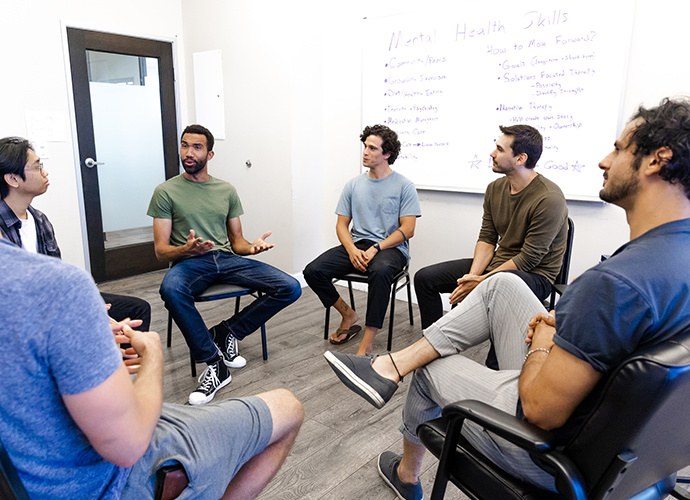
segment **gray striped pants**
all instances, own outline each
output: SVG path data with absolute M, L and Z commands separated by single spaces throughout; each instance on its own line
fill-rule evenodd
M 416 370 L 408 392 L 403 412 L 403 422 L 400 429 L 406 439 L 415 444 L 421 444 L 416 435 L 416 428 L 422 423 L 440 416 L 442 408 L 448 404 L 465 399 L 479 400 L 514 415 L 518 398 L 518 380 L 528 346 L 525 342 L 528 322 L 535 314 L 546 309 L 523 281 L 512 273 L 499 273 L 485 280 L 470 293 L 465 300 L 426 330 L 424 335 L 441 357 Z M 472 445 L 497 465 L 515 476 L 547 489 L 555 491 L 553 478 L 533 463 L 528 454 L 512 444 L 467 420 L 461 432 Z M 468 348 L 479 344 L 491 338 L 495 347 L 500 370 L 496 372 L 460 354 Z

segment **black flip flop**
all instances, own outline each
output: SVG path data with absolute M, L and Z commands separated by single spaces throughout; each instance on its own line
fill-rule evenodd
M 337 340 L 333 340 L 333 337 L 329 338 L 330 343 L 336 345 L 340 345 L 344 344 L 348 342 L 358 334 L 361 330 L 361 326 L 357 325 L 353 325 L 350 329 L 344 330 L 339 328 L 336 332 L 336 338 L 343 334 L 347 334 L 346 335 L 345 339 L 339 341 Z

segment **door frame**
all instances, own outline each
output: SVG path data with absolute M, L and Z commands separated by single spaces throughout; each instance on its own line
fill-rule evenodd
M 105 250 L 103 239 L 88 236 L 103 233 L 98 181 L 97 168 L 89 169 L 85 167 L 84 160 L 89 157 L 98 160 L 95 150 L 89 83 L 86 71 L 86 50 L 113 52 L 113 48 L 120 54 L 159 58 L 159 67 L 165 175 L 166 180 L 180 173 L 178 157 L 178 132 L 180 125 L 179 86 L 177 77 L 176 39 L 118 33 L 75 26 L 62 23 L 67 85 L 75 169 L 76 173 L 85 263 L 96 283 L 167 267 L 167 263 L 161 263 L 156 260 L 152 242 Z M 83 127 L 89 137 L 79 140 L 78 127 Z M 169 44 L 170 50 L 160 50 L 160 43 Z M 73 63 L 78 63 L 82 71 L 73 72 Z M 81 91 L 79 97 L 75 97 L 74 88 Z M 123 258 L 128 253 L 137 258 Z

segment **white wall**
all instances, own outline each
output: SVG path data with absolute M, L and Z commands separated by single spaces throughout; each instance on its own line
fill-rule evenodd
M 272 257 L 293 274 L 329 246 L 336 245 L 334 209 L 344 182 L 360 172 L 361 61 L 363 18 L 419 10 L 418 1 L 384 0 L 355 0 L 347 2 L 292 1 L 288 10 L 282 1 L 228 0 L 182 0 L 187 52 L 222 48 L 227 94 L 234 94 L 234 99 L 226 102 L 226 122 L 243 130 L 230 135 L 217 159 L 238 156 L 236 166 L 226 172 L 228 179 L 237 184 L 248 212 L 242 223 L 253 226 L 256 219 L 266 222 L 260 227 L 292 225 L 292 241 L 279 235 L 281 245 L 274 250 L 286 257 Z M 627 83 L 624 94 L 622 126 L 639 103 L 654 104 L 663 96 L 690 91 L 690 67 L 676 63 L 677 47 L 682 46 L 685 20 L 690 14 L 690 2 L 639 0 L 630 2 L 631 8 L 637 7 Z M 471 256 L 480 226 L 482 195 L 421 191 L 422 214 L 412 246 L 412 270 L 446 259 Z M 610 254 L 629 238 L 623 210 L 601 203 L 569 202 L 570 215 L 577 225 L 571 276 L 575 277 L 599 261 L 601 254 Z M 264 167 L 272 173 L 264 177 L 242 167 L 244 157 L 255 157 L 254 148 L 271 149 L 276 155 L 276 164 Z M 271 204 L 247 203 L 254 196 L 267 191 L 271 193 Z M 292 196 L 287 192 L 284 170 L 292 170 Z M 427 7 L 443 6 L 445 0 L 426 2 Z M 273 90 L 267 98 L 265 92 L 270 86 Z M 191 83 L 191 66 L 186 77 Z M 258 188 L 251 180 L 261 181 Z
M 353 0 L 346 2 L 326 2 L 315 0 L 160 0 L 104 2 L 81 0 L 42 1 L 28 0 L 5 7 L 4 18 L 27 22 L 7 22 L 0 38 L 3 47 L 22 47 L 22 51 L 4 50 L 4 68 L 12 68 L 0 85 L 6 100 L 0 120 L 0 136 L 24 134 L 24 111 L 29 109 L 58 111 L 69 115 L 60 19 L 84 27 L 133 34 L 184 38 L 184 52 L 178 44 L 178 81 L 181 91 L 183 125 L 195 121 L 192 53 L 221 48 L 223 56 L 227 139 L 216 146 L 216 156 L 210 164 L 212 173 L 237 185 L 246 213 L 242 218 L 245 234 L 250 240 L 271 228 L 276 248 L 261 258 L 291 273 L 299 273 L 305 264 L 336 242 L 334 209 L 343 184 L 360 171 L 361 62 L 362 18 L 412 11 L 421 7 L 417 0 Z M 655 104 L 661 97 L 690 91 L 690 66 L 679 63 L 686 21 L 690 16 L 690 3 L 667 0 L 630 0 L 631 8 L 636 8 L 627 84 L 622 98 L 624 123 L 639 103 Z M 434 262 L 471 255 L 480 224 L 482 196 L 470 194 L 421 191 L 422 216 L 412 243 L 412 272 Z M 72 143 L 51 143 L 51 188 L 36 204 L 51 215 L 67 260 L 84 265 Z M 571 277 L 577 276 L 629 239 L 623 210 L 599 203 L 569 202 L 570 213 L 577 227 Z M 443 5 L 447 0 L 426 1 L 428 7 Z M 245 168 L 245 160 L 252 160 L 253 168 Z
M 63 259 L 80 267 L 85 267 L 85 236 L 82 232 L 77 175 L 70 120 L 71 107 L 68 86 L 70 77 L 65 65 L 66 49 L 63 45 L 64 29 L 61 22 L 71 26 L 143 37 L 173 40 L 182 33 L 180 0 L 126 0 L 110 1 L 78 0 L 23 0 L 19 2 L 3 2 L 3 28 L 0 32 L 0 45 L 3 57 L 3 67 L 0 89 L 2 108 L 0 115 L 0 138 L 10 135 L 27 136 L 25 112 L 58 112 L 64 119 L 67 141 L 47 143 L 49 157 L 44 163 L 50 174 L 50 186 L 48 192 L 35 200 L 34 206 L 47 213 L 55 228 Z M 180 62 L 178 69 L 184 75 L 184 59 L 178 55 Z M 176 50 L 182 51 L 181 39 L 177 37 Z M 185 121 L 186 102 L 182 107 Z M 179 86 L 184 89 L 184 79 Z

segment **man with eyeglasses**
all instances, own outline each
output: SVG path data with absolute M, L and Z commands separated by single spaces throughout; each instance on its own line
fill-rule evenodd
M 54 257 L 61 258 L 61 254 L 52 225 L 45 214 L 31 206 L 33 199 L 45 193 L 50 185 L 47 172 L 28 140 L 20 137 L 7 137 L 0 140 L 0 232 L 4 238 L 29 251 Z M 109 307 L 109 316 L 118 322 L 128 318 L 141 320 L 141 325 L 135 328 L 144 331 L 148 331 L 151 319 L 151 311 L 149 303 L 139 298 L 113 294 L 101 293 L 102 298 Z

